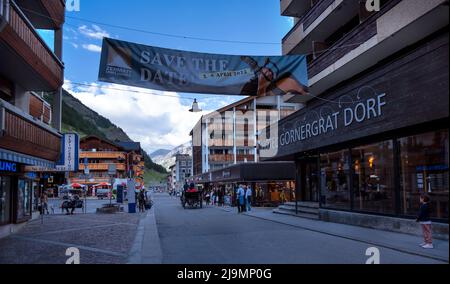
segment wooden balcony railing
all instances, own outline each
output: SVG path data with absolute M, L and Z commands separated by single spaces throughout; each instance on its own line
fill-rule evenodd
M 209 161 L 212 162 L 233 162 L 234 160 L 234 155 L 230 154 L 221 154 L 223 155 L 218 154 L 216 155 L 210 155 L 209 157 Z
M 93 171 L 108 171 L 109 167 L 110 164 L 105 163 L 105 164 L 100 163 L 98 164 L 88 164 L 88 168 Z M 125 164 L 121 164 L 117 163 L 116 166 L 117 171 L 125 171 L 126 169 L 126 168 Z M 84 164 L 80 164 L 78 168 L 82 171 L 84 171 L 85 168 Z
M 4 29 L 0 34 L 0 40 L 4 41 L 26 62 L 33 68 L 36 74 L 41 77 L 42 81 L 46 82 L 49 91 L 58 89 L 63 83 L 63 71 L 64 67 L 62 63 L 39 35 L 33 26 L 14 1 L 10 1 L 8 18 L 7 23 Z M 39 91 L 37 88 L 35 91 Z
M 125 160 L 125 153 L 121 152 L 93 152 L 84 151 L 80 152 L 80 159 L 88 158 L 89 159 L 121 159 Z
M 235 159 L 239 162 L 243 162 L 245 161 L 249 162 L 253 162 L 255 160 L 255 156 L 253 155 L 237 155 L 237 159 Z
M 54 162 L 55 162 L 59 159 L 61 146 L 61 135 L 49 126 L 41 122 L 34 119 L 28 114 L 24 113 L 6 102 L 0 100 L 0 147 L 9 150 Z

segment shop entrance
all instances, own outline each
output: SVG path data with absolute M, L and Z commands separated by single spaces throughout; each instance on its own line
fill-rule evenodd
M 299 186 L 297 189 L 299 193 L 299 201 L 304 202 L 319 202 L 320 192 L 318 171 L 319 165 L 319 157 L 308 157 L 297 162 L 298 177 L 298 182 Z

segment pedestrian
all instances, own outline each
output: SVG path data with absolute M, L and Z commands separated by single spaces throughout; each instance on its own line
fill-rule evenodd
M 422 195 L 420 198 L 420 204 L 421 204 L 418 217 L 417 218 L 417 222 L 421 224 L 422 229 L 424 237 L 424 242 L 420 246 L 425 249 L 432 249 L 434 248 L 433 244 L 432 233 L 432 224 L 430 214 L 431 216 L 430 197 L 427 195 Z
M 251 211 L 252 195 L 252 190 L 250 186 L 248 186 L 246 192 L 245 196 L 246 198 L 245 197 L 246 205 L 247 205 L 246 208 L 247 212 L 250 212 Z
M 143 191 L 144 190 L 141 190 L 138 195 L 139 211 L 141 213 L 145 212 L 145 208 L 146 200 L 145 195 Z
M 240 185 L 237 191 L 237 199 L 238 213 L 243 213 L 245 210 L 245 190 L 243 185 Z
M 46 192 L 43 192 L 41 196 L 41 214 L 45 214 L 46 211 L 47 215 L 49 215 L 48 204 L 48 196 Z
M 215 194 L 213 189 L 211 192 L 211 205 L 214 206 L 215 202 Z

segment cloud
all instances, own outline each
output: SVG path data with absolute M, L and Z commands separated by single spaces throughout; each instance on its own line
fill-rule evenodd
M 100 46 L 93 44 L 84 44 L 82 45 L 83 49 L 85 49 L 92 52 L 100 53 L 102 49 Z
M 287 17 L 286 20 L 290 27 L 290 28 L 294 27 L 295 22 L 293 17 Z
M 85 86 L 76 86 L 66 79 L 64 87 L 67 90 L 84 104 L 105 117 L 121 128 L 135 141 L 141 142 L 144 149 L 149 152 L 163 148 L 172 148 L 185 143 L 191 140 L 189 133 L 202 116 L 210 112 L 205 110 L 201 113 L 190 113 L 189 111 L 191 101 L 182 99 L 178 93 L 156 91 L 110 84 L 104 84 L 101 89 L 97 83 L 92 83 Z M 152 93 L 159 95 L 158 96 L 147 94 Z
M 85 26 L 87 25 L 83 25 L 78 28 L 78 31 L 83 35 L 90 38 L 100 40 L 104 38 L 105 37 L 110 37 L 110 35 L 109 33 L 98 26 L 96 25 L 92 25 L 91 27 Z

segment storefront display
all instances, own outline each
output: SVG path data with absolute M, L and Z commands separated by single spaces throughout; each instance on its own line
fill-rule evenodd
M 320 162 L 321 167 L 321 171 L 320 175 L 321 179 L 322 204 L 330 208 L 350 209 L 350 177 L 349 155 L 348 151 L 341 151 L 332 153 L 322 154 Z
M 394 183 L 394 155 L 393 140 L 383 142 L 359 147 L 352 149 L 353 177 L 354 210 L 363 211 L 376 213 L 395 214 Z
M 449 188 L 449 134 L 447 129 L 406 137 L 399 140 L 400 147 L 401 179 L 401 203 L 402 214 L 407 215 L 414 216 L 418 210 L 420 205 L 419 200 L 421 194 L 427 194 L 431 197 L 433 216 L 437 218 L 448 218 Z
M 16 218 L 17 222 L 25 221 L 31 217 L 32 211 L 32 192 L 31 181 L 24 179 L 19 179 L 18 181 L 17 204 Z
M 10 213 L 11 209 L 10 204 L 11 206 L 11 178 L 7 176 L 1 176 L 0 174 L 0 225 L 10 223 L 11 219 Z

